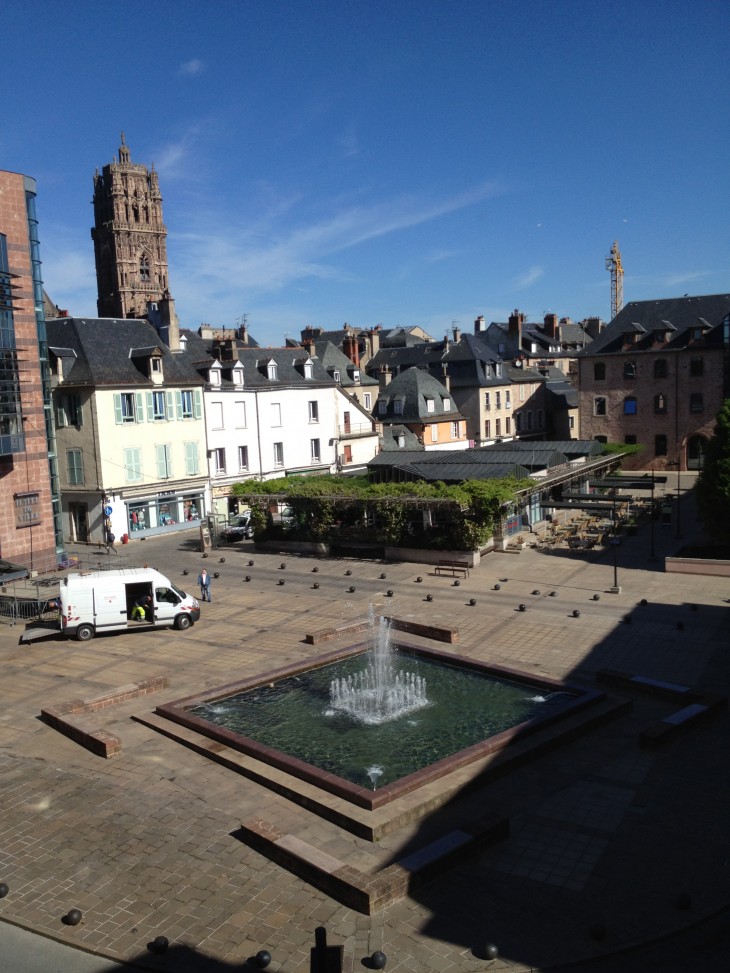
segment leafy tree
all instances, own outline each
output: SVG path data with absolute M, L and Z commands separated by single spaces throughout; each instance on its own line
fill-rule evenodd
M 696 487 L 696 495 L 699 512 L 707 530 L 724 543 L 730 543 L 730 398 L 724 402 L 717 416 L 713 435 L 707 444 L 702 467 Z

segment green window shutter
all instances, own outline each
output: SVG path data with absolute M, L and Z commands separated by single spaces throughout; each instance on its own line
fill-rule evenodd
M 114 393 L 114 399 L 115 421 L 118 424 L 122 424 L 123 422 L 122 406 L 121 395 L 120 393 Z
M 166 420 L 171 421 L 175 415 L 174 396 L 172 391 L 169 390 L 165 392 L 166 398 Z
M 182 405 L 182 394 L 181 390 L 175 390 L 176 416 L 178 420 L 182 419 L 183 414 Z
M 186 475 L 196 475 L 198 471 L 197 454 L 198 456 L 198 444 L 195 442 L 185 442 L 185 453 Z
M 81 398 L 78 394 L 75 398 L 76 420 L 76 424 L 79 428 L 83 426 L 83 406 Z
M 199 420 L 202 416 L 202 398 L 200 389 L 194 389 L 194 418 Z
M 154 413 L 154 407 L 153 394 L 150 390 L 145 393 L 146 397 L 147 421 L 151 422 L 154 421 L 155 416 Z
M 155 445 L 156 452 L 157 474 L 158 479 L 165 479 L 167 476 L 165 445 Z
M 135 422 L 140 423 L 144 422 L 144 397 L 142 392 L 135 393 Z
M 57 427 L 62 428 L 68 425 L 66 409 L 65 407 L 66 399 L 65 395 L 60 395 L 57 400 Z

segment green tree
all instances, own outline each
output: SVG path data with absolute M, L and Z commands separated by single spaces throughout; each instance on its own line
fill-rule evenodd
M 730 543 L 730 399 L 725 401 L 717 416 L 713 435 L 707 444 L 703 464 L 696 487 L 696 495 L 699 512 L 707 530 L 723 543 Z

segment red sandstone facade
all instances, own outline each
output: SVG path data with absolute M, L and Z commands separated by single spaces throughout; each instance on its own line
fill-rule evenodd
M 0 232 L 5 238 L 10 289 L 9 307 L 5 308 L 5 324 L 12 322 L 22 414 L 21 447 L 24 439 L 24 450 L 0 453 L 0 558 L 42 571 L 55 569 L 57 560 L 51 491 L 46 420 L 41 382 L 41 366 L 39 348 L 39 322 L 36 313 L 26 192 L 35 195 L 35 181 L 20 174 L 0 170 Z M 13 350 L 8 347 L 8 330 L 6 326 L 3 346 L 0 350 L 6 362 L 13 357 Z M 40 315 L 41 340 L 45 341 L 42 301 Z

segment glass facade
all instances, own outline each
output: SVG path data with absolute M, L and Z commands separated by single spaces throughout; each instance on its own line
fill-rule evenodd
M 5 455 L 24 452 L 25 444 L 22 423 L 22 415 L 19 378 L 19 368 L 16 347 L 12 296 L 13 286 L 8 261 L 6 236 L 0 233 L 0 455 Z

